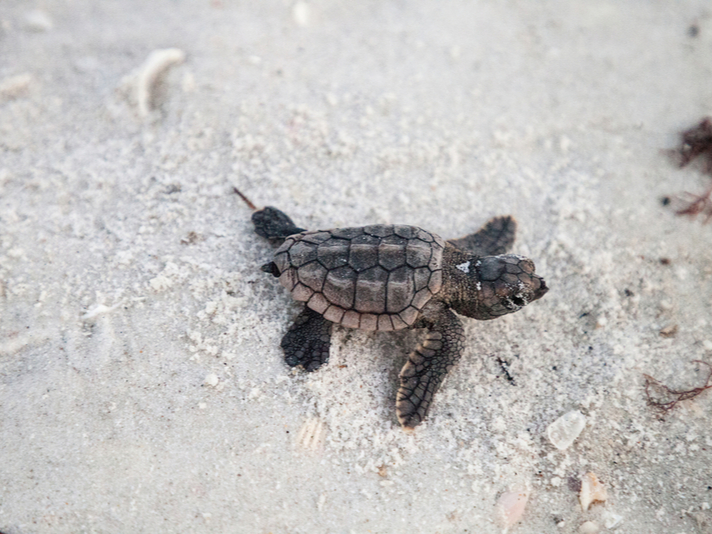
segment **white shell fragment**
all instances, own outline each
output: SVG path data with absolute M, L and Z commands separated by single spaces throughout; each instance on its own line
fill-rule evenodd
M 579 497 L 580 503 L 583 511 L 587 511 L 590 506 L 593 502 L 603 502 L 607 500 L 607 491 L 604 485 L 600 482 L 595 474 L 590 472 L 582 477 L 582 484 Z
M 24 73 L 0 80 L 0 102 L 7 100 L 12 100 L 26 94 L 33 80 L 32 76 L 28 73 Z
M 575 410 L 565 414 L 548 426 L 547 431 L 547 435 L 549 439 L 556 448 L 563 451 L 573 444 L 584 428 L 586 423 L 586 417 L 580 412 Z
M 596 522 L 590 521 L 585 521 L 578 529 L 580 534 L 597 534 L 600 530 L 599 526 Z
M 512 491 L 503 493 L 497 501 L 496 508 L 499 521 L 506 529 L 516 524 L 523 516 L 529 495 L 525 489 L 521 491 Z
M 107 314 L 111 312 L 120 307 L 122 304 L 121 302 L 113 306 L 109 307 L 102 304 L 98 304 L 93 307 L 81 316 L 81 319 L 85 321 L 91 321 L 95 319 L 101 315 Z
M 138 105 L 139 113 L 142 117 L 147 117 L 150 113 L 153 94 L 155 85 L 159 78 L 173 65 L 182 63 L 185 58 L 185 52 L 176 48 L 171 48 L 167 49 L 159 49 L 152 52 L 141 67 L 139 71 L 136 83 L 136 96 Z
M 24 17 L 24 23 L 25 29 L 34 32 L 43 32 L 51 30 L 53 27 L 53 21 L 49 14 L 45 10 L 36 9 L 26 13 Z
M 622 516 L 609 511 L 604 511 L 601 517 L 602 517 L 604 525 L 607 529 L 612 530 L 616 528 L 621 524 L 623 520 Z
M 293 18 L 296 24 L 301 27 L 305 27 L 309 25 L 310 21 L 310 7 L 305 1 L 299 1 L 294 4 L 292 11 Z

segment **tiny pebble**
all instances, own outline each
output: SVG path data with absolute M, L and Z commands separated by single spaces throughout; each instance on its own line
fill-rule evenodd
M 503 493 L 498 500 L 496 506 L 500 522 L 506 528 L 510 527 L 517 523 L 522 517 L 524 513 L 528 499 L 528 492 L 523 491 L 512 491 Z
M 569 151 L 573 144 L 573 143 L 570 138 L 564 135 L 560 138 L 559 143 L 559 147 L 561 151 L 561 152 L 565 153 Z
M 338 97 L 332 93 L 327 93 L 325 98 L 327 102 L 330 106 L 334 107 L 338 105 L 339 101 Z
M 678 325 L 676 324 L 671 324 L 673 325 L 668 325 L 662 328 L 659 332 L 660 336 L 668 338 L 673 337 L 677 334 L 678 329 Z
M 24 25 L 27 30 L 35 32 L 44 32 L 53 29 L 53 21 L 47 12 L 39 9 L 27 12 L 24 17 Z
M 573 443 L 580 434 L 584 428 L 586 423 L 586 417 L 580 412 L 576 410 L 564 414 L 547 427 L 547 435 L 549 439 L 556 448 L 560 450 L 565 450 Z
M 602 515 L 603 523 L 604 521 L 604 526 L 608 529 L 615 529 L 620 525 L 623 520 L 622 516 L 611 512 L 605 511 Z
M 310 19 L 310 9 L 308 3 L 301 1 L 299 1 L 294 4 L 292 12 L 293 18 L 295 22 L 298 26 L 304 27 L 309 25 Z
M 218 385 L 219 380 L 217 375 L 210 373 L 212 374 L 208 374 L 205 378 L 205 383 L 206 385 L 214 387 Z
M 0 80 L 0 101 L 7 100 L 11 100 L 22 96 L 26 94 L 32 82 L 32 76 L 28 73 L 23 73 Z
M 597 523 L 592 521 L 585 521 L 579 528 L 579 532 L 582 534 L 595 534 L 599 532 L 599 527 Z

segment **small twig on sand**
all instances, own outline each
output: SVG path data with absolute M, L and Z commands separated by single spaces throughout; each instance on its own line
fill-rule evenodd
M 233 191 L 242 198 L 242 199 L 247 205 L 251 210 L 256 211 L 258 208 L 242 193 L 235 187 L 233 187 Z
M 712 388 L 710 382 L 712 379 L 712 364 L 701 360 L 693 360 L 693 363 L 698 363 L 706 365 L 709 369 L 708 375 L 703 385 L 699 387 L 686 390 L 674 390 L 649 375 L 644 374 L 645 380 L 645 390 L 648 404 L 663 411 L 668 411 L 674 408 L 678 402 L 691 399 L 696 397 L 706 390 Z

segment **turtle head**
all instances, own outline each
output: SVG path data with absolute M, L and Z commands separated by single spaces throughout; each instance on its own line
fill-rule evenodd
M 467 295 L 460 294 L 455 310 L 467 316 L 481 320 L 493 319 L 519 310 L 528 304 L 542 297 L 549 290 L 543 278 L 535 274 L 535 265 L 530 259 L 516 255 L 508 254 L 496 256 L 487 256 L 478 258 L 465 274 L 468 278 L 468 285 Z M 464 272 L 460 265 L 455 267 Z

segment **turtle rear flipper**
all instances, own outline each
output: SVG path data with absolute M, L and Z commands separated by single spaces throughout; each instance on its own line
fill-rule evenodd
M 291 367 L 300 366 L 310 372 L 316 370 L 328 361 L 329 355 L 332 323 L 316 312 L 306 307 L 297 317 L 282 340 L 281 345 L 285 355 L 285 361 Z
M 464 331 L 461 322 L 451 310 L 445 308 L 430 326 L 426 339 L 409 356 L 408 361 L 400 372 L 400 385 L 396 399 L 396 411 L 399 422 L 406 429 L 412 429 L 425 419 L 433 397 L 448 372 L 460 358 L 463 349 Z
M 459 239 L 448 240 L 449 243 L 460 249 L 474 254 L 478 256 L 493 256 L 505 254 L 510 250 L 514 243 L 515 239 L 517 224 L 515 220 L 510 216 L 502 216 L 493 218 L 489 221 L 477 232 Z
M 296 226 L 289 216 L 277 209 L 272 207 L 265 207 L 264 209 L 254 212 L 252 216 L 252 220 L 255 227 L 255 232 L 260 236 L 270 240 L 271 242 L 279 244 L 287 237 L 305 231 L 305 230 Z

